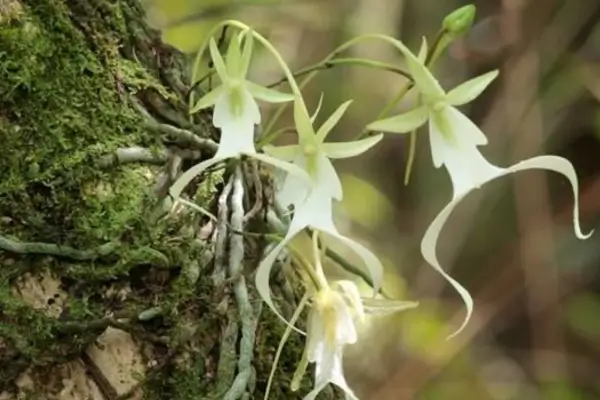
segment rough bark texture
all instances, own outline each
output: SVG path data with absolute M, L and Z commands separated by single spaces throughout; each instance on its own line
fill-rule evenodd
M 170 214 L 166 188 L 176 172 L 210 155 L 212 149 L 201 140 L 215 135 L 202 115 L 190 123 L 185 100 L 189 86 L 184 57 L 161 43 L 158 35 L 145 25 L 139 0 L 0 0 L 0 137 L 4 151 L 0 163 L 0 398 L 81 399 L 116 399 L 120 398 L 183 399 L 260 398 L 283 327 L 266 311 L 261 314 L 260 303 L 251 287 L 251 274 L 266 244 L 260 239 L 245 238 L 244 270 L 250 302 L 241 308 L 234 293 L 241 276 L 228 276 L 224 265 L 232 236 L 198 213 L 183 210 Z M 234 190 L 229 168 L 205 175 L 188 195 L 200 205 L 229 220 L 229 193 Z M 299 398 L 306 388 L 294 395 L 287 389 L 303 344 L 293 335 L 283 354 L 272 398 Z M 261 199 L 270 182 L 249 165 L 243 167 L 245 193 L 237 192 L 247 211 Z M 247 224 L 249 230 L 262 230 L 262 213 L 258 212 Z M 239 395 L 227 391 L 236 382 Z M 333 398 L 332 391 L 322 398 Z

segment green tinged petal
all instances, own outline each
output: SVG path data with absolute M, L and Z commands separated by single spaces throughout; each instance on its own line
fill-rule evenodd
M 375 145 L 383 138 L 383 134 L 379 134 L 364 139 L 350 142 L 324 143 L 322 146 L 323 151 L 328 158 L 337 159 L 348 158 L 356 156 L 365 152 Z
M 576 237 L 582 240 L 588 239 L 593 234 L 593 230 L 586 234 L 582 232 L 580 224 L 579 205 L 579 192 L 577 175 L 573 166 L 570 161 L 562 157 L 549 155 L 547 156 L 540 156 L 522 161 L 506 169 L 511 172 L 515 172 L 530 169 L 540 169 L 557 172 L 567 178 L 571 185 L 574 197 L 573 218 L 574 229 Z
M 464 197 L 464 195 L 454 199 L 444 207 L 427 229 L 421 242 L 421 251 L 426 261 L 452 285 L 462 298 L 466 308 L 466 316 L 458 330 L 448 337 L 448 339 L 457 335 L 465 328 L 472 315 L 474 304 L 473 299 L 467 289 L 446 273 L 442 268 L 438 261 L 436 251 L 438 239 L 442 229 L 451 213 L 455 207 Z
M 292 94 L 280 92 L 276 90 L 272 89 L 247 81 L 245 81 L 244 85 L 254 98 L 270 103 L 278 103 L 290 101 L 294 100 L 294 95 Z
M 245 33 L 244 40 L 244 44 L 241 61 L 240 69 L 239 73 L 240 78 L 245 78 L 247 74 L 249 67 L 252 55 L 253 47 L 254 36 L 252 30 L 250 30 Z
M 313 125 L 315 121 L 319 113 L 322 106 L 323 101 L 324 97 L 324 93 L 322 91 L 321 93 L 317 106 L 314 113 L 313 114 L 310 118 L 310 119 Z
M 291 163 L 284 161 L 278 159 L 265 154 L 257 153 L 243 153 L 246 155 L 285 171 L 292 174 L 302 180 L 303 180 L 308 184 L 312 184 L 312 181 L 309 176 L 304 170 L 297 166 Z
M 499 73 L 499 70 L 494 70 L 465 82 L 448 92 L 446 98 L 448 103 L 454 106 L 459 106 L 470 102 L 476 98 L 495 80 Z
M 301 150 L 298 145 L 289 145 L 281 146 L 265 145 L 263 148 L 264 152 L 281 160 L 287 161 L 289 162 L 293 161 Z
M 217 100 L 224 90 L 224 86 L 221 85 L 206 94 L 198 100 L 194 106 L 190 111 L 191 115 L 203 109 L 213 106 Z
M 382 284 L 384 271 L 383 266 L 381 262 L 374 253 L 359 243 L 347 237 L 342 235 L 336 231 L 331 229 L 321 231 L 336 238 L 347 246 L 361 258 L 372 280 L 373 296 L 376 296 L 380 290 Z
M 226 66 L 216 44 L 214 38 L 211 38 L 209 42 L 209 48 L 214 67 L 219 77 L 223 83 L 227 82 L 229 79 Z
M 449 337 L 453 337 L 462 331 L 468 322 L 473 312 L 473 300 L 468 291 L 456 281 L 447 274 L 441 267 L 437 258 L 436 251 L 437 242 L 442 229 L 455 207 L 470 191 L 463 191 L 461 195 L 457 196 L 449 203 L 444 207 L 427 229 L 421 243 L 421 251 L 426 261 L 434 267 L 458 292 L 465 303 L 467 314 L 462 324 L 457 331 Z M 586 234 L 582 232 L 580 224 L 578 191 L 579 192 L 577 176 L 572 164 L 566 159 L 558 156 L 540 156 L 522 161 L 510 167 L 505 169 L 498 174 L 491 175 L 488 181 L 510 173 L 532 169 L 537 169 L 553 171 L 561 174 L 569 180 L 574 194 L 573 221 L 575 234 L 578 238 L 583 240 L 588 238 L 593 234 L 593 230 Z M 479 182 L 479 186 L 487 182 Z
M 277 309 L 272 299 L 269 281 L 272 267 L 276 260 L 278 255 L 289 242 L 303 227 L 299 228 L 301 229 L 289 230 L 285 238 L 270 252 L 269 252 L 261 262 L 256 270 L 255 279 L 255 284 L 258 294 L 262 299 L 276 315 L 281 320 L 289 327 L 304 336 L 306 333 L 292 325 Z
M 294 100 L 294 120 L 299 137 L 299 141 L 301 145 L 315 143 L 316 137 L 312 123 L 304 102 L 302 98 L 298 96 Z
M 415 108 L 405 113 L 396 116 L 373 122 L 367 126 L 367 130 L 374 131 L 403 134 L 404 133 L 408 133 L 415 130 L 424 124 L 427 120 L 429 116 L 429 112 L 426 106 L 422 105 Z
M 332 285 L 332 287 L 336 287 L 337 289 L 342 295 L 347 303 L 356 315 L 359 320 L 363 320 L 365 316 L 365 311 L 362 300 L 357 287 L 355 283 L 349 280 L 341 280 L 335 281 Z
M 443 96 L 445 93 L 443 89 L 437 80 L 425 65 L 423 61 L 419 60 L 405 45 L 398 41 L 398 46 L 404 55 L 412 77 L 419 92 L 429 97 L 434 98 Z
M 339 121 L 353 100 L 349 100 L 340 105 L 337 109 L 323 124 L 318 130 L 316 134 L 317 136 L 317 140 L 322 143 L 333 128 Z
M 415 308 L 420 304 L 417 302 L 395 300 L 372 298 L 362 298 L 363 307 L 366 313 L 372 315 L 387 315 L 409 309 Z
M 228 49 L 225 60 L 227 72 L 228 76 L 233 79 L 240 79 L 241 62 L 241 58 L 242 58 L 240 45 L 241 35 L 233 35 L 230 40 Z
M 426 37 L 422 37 L 422 43 L 417 57 L 419 61 L 424 65 L 427 57 L 428 49 L 428 45 Z

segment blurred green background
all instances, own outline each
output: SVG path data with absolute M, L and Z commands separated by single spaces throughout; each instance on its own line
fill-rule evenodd
M 403 184 L 408 144 L 407 138 L 390 136 L 364 156 L 338 162 L 346 197 L 337 209 L 341 229 L 368 243 L 386 260 L 390 293 L 422 303 L 418 308 L 392 318 L 372 321 L 360 343 L 349 349 L 345 360 L 348 380 L 362 399 L 600 399 L 600 233 L 583 243 L 574 237 L 572 225 L 572 195 L 567 181 L 550 173 L 528 171 L 489 183 L 458 206 L 441 236 L 437 252 L 444 267 L 475 296 L 475 315 L 462 335 L 448 341 L 443 339 L 461 323 L 465 310 L 456 292 L 420 257 L 419 244 L 426 227 L 452 195 L 447 172 L 432 167 L 427 136 L 421 131 L 417 145 L 417 158 L 409 186 Z M 435 73 L 447 89 L 476 75 L 498 67 L 501 77 L 478 99 L 464 110 L 487 134 L 490 144 L 481 150 L 489 160 L 503 167 L 537 154 L 552 153 L 569 158 L 579 173 L 583 231 L 599 226 L 600 202 L 600 2 L 596 0 L 483 0 L 471 2 L 477 6 L 476 23 L 469 35 L 453 44 L 435 66 Z M 193 55 L 209 28 L 223 18 L 236 18 L 254 27 L 275 45 L 294 71 L 318 61 L 348 38 L 365 33 L 385 33 L 401 39 L 415 51 L 423 35 L 432 41 L 445 15 L 468 2 L 453 0 L 287 0 L 222 1 L 216 0 L 146 0 L 150 24 L 161 30 L 165 41 Z M 331 140 L 351 139 L 371 121 L 400 88 L 403 79 L 390 73 L 359 67 L 337 67 L 321 72 L 304 91 L 310 109 L 315 108 L 321 93 L 325 93 L 321 117 L 330 114 L 343 100 L 355 100 L 335 130 Z M 346 57 L 365 57 L 402 65 L 398 52 L 384 43 L 368 42 L 348 50 Z M 260 83 L 273 83 L 283 76 L 269 54 L 256 51 L 250 78 Z M 396 111 L 406 109 L 415 98 L 410 94 Z M 289 112 L 280 122 L 281 126 L 291 125 Z

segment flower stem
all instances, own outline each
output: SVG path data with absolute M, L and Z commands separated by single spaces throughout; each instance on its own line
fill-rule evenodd
M 303 88 L 315 77 L 319 70 L 326 68 L 327 67 L 315 67 L 326 65 L 336 58 L 340 54 L 349 48 L 364 41 L 376 39 L 381 40 L 382 38 L 391 39 L 384 35 L 370 34 L 366 34 L 355 37 L 340 45 L 319 62 L 303 70 L 309 69 L 309 72 L 304 72 L 300 75 L 309 74 L 301 82 L 298 87 Z M 269 134 L 283 114 L 286 109 L 289 105 L 289 102 L 280 106 L 275 112 L 269 121 L 267 122 L 263 131 L 265 136 L 270 136 Z M 376 63 L 378 62 L 372 61 L 372 62 Z
M 378 115 L 375 119 L 376 121 L 385 117 L 391 112 L 410 90 L 414 85 L 414 81 L 409 81 L 404 84 L 393 98 Z M 441 53 L 441 49 L 445 46 L 444 39 L 447 32 L 442 29 L 437 34 L 434 40 L 433 46 L 428 51 L 425 64 L 429 68 L 438 58 Z M 384 35 L 377 34 L 373 34 L 373 36 L 377 36 L 391 44 L 400 50 L 404 45 L 400 41 Z M 409 161 L 410 165 L 407 165 L 407 174 L 405 174 L 405 184 L 407 184 L 410 173 L 410 169 L 414 160 L 414 155 L 409 154 Z M 360 140 L 376 132 L 370 132 L 365 129 L 354 140 Z M 411 132 L 411 146 L 408 151 L 414 151 L 414 147 L 416 147 L 416 135 Z
M 336 59 L 324 60 L 294 72 L 294 77 L 297 78 L 312 72 L 328 69 L 338 65 L 361 66 L 388 71 L 394 73 L 401 75 L 412 80 L 412 78 L 408 72 L 392 64 L 361 58 L 334 58 Z M 287 81 L 288 80 L 284 78 L 267 86 L 269 87 L 275 87 Z
M 215 33 L 220 29 L 229 25 L 231 25 L 232 20 L 226 20 L 217 24 L 211 28 L 205 36 L 205 38 L 200 46 L 195 59 L 192 69 L 191 85 L 194 86 L 198 78 L 198 74 L 200 69 L 200 65 L 202 61 L 202 57 L 209 45 L 210 40 Z M 190 111 L 194 104 L 194 92 L 193 89 L 190 93 L 189 102 Z M 206 77 L 210 77 L 211 73 Z M 247 27 L 244 29 L 248 29 Z
M 316 290 L 320 290 L 322 287 L 321 281 L 315 271 L 311 264 L 303 255 L 301 251 L 300 251 L 294 246 L 290 243 L 287 244 L 292 253 L 294 258 L 306 273 L 308 275 Z
M 308 292 L 306 292 L 301 299 L 299 304 L 293 314 L 290 320 L 290 324 L 286 328 L 279 343 L 273 362 L 273 365 L 266 385 L 264 400 L 267 400 L 270 393 L 270 390 L 275 372 L 284 346 L 288 338 L 292 331 L 292 327 L 298 319 L 302 312 L 308 301 Z
M 407 186 L 409 182 L 412 169 L 414 163 L 416 148 L 416 140 L 417 142 L 416 130 L 410 131 L 409 141 L 409 147 L 408 158 L 406 167 L 405 171 L 404 182 L 405 186 Z

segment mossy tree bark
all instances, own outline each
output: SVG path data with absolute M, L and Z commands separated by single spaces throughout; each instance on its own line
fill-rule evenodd
M 205 115 L 191 120 L 186 112 L 186 94 L 189 89 L 185 57 L 161 43 L 158 34 L 145 25 L 140 0 L 0 0 L 0 136 L 4 149 L 0 167 L 0 390 L 7 399 L 32 394 L 34 398 L 103 398 L 195 399 L 260 398 L 283 327 L 268 312 L 260 313 L 260 303 L 252 289 L 251 273 L 266 246 L 264 240 L 227 233 L 231 223 L 242 224 L 246 230 L 261 231 L 269 181 L 253 164 L 214 171 L 197 181 L 188 196 L 201 206 L 220 215 L 217 223 L 184 208 L 172 213 L 166 189 L 179 172 L 214 152 L 213 131 Z M 290 398 L 288 386 L 303 344 L 293 337 L 285 350 L 272 398 Z M 99 363 L 115 341 L 106 337 L 108 332 L 123 334 L 119 342 L 130 340 L 135 354 L 114 374 Z M 236 256 L 245 269 L 234 274 Z M 289 302 L 296 298 L 291 290 L 282 290 Z M 118 347 L 114 365 L 126 357 Z M 124 377 L 133 376 L 136 383 L 126 386 Z M 83 378 L 74 376 L 76 368 L 84 368 Z M 90 393 L 76 395 L 83 386 Z

